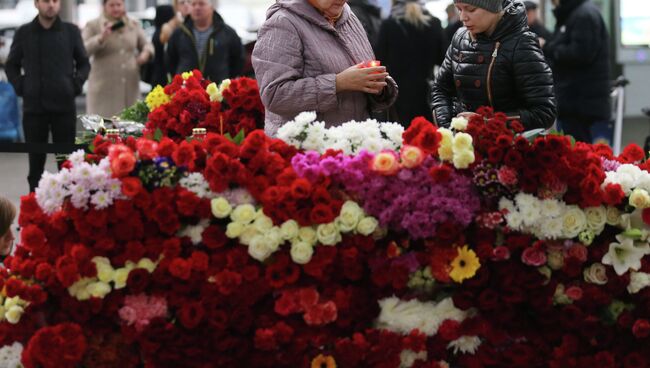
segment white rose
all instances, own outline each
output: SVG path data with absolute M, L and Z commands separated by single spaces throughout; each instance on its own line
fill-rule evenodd
M 248 248 L 248 252 L 250 256 L 257 260 L 262 262 L 268 258 L 273 252 L 269 245 L 265 240 L 263 236 L 257 236 L 252 238 Z
M 311 227 L 301 227 L 299 230 L 298 235 L 298 239 L 302 241 L 304 241 L 312 245 L 316 243 L 317 239 L 317 235 L 315 230 Z
M 365 236 L 367 236 L 373 233 L 377 229 L 378 225 L 378 220 L 373 217 L 366 217 L 359 221 L 359 222 L 356 229 L 357 232 Z
M 453 134 L 450 129 L 444 128 L 440 128 L 438 131 L 442 137 L 438 151 L 439 156 L 441 160 L 447 161 L 451 161 L 453 158 L 453 150 L 452 146 L 453 138 Z
M 318 225 L 316 233 L 317 234 L 317 238 L 320 243 L 324 245 L 335 245 L 341 241 L 341 235 L 339 230 L 335 223 L 330 223 L 328 224 L 322 224 Z
M 459 169 L 464 169 L 468 168 L 470 164 L 472 164 L 475 160 L 475 155 L 471 148 L 458 153 L 454 152 L 453 162 L 454 166 Z
M 597 207 L 590 207 L 585 209 L 584 212 L 586 216 L 588 230 L 589 229 L 596 233 L 600 233 L 604 227 L 607 221 L 607 210 L 602 205 Z
M 290 240 L 296 238 L 298 235 L 299 230 L 299 226 L 297 222 L 296 221 L 291 219 L 286 221 L 281 225 L 280 230 L 281 237 L 285 240 Z
M 553 270 L 561 270 L 564 265 L 564 257 L 561 251 L 549 251 L 547 254 L 547 263 L 549 267 Z
M 254 220 L 256 216 L 256 211 L 253 205 L 249 204 L 243 204 L 238 206 L 232 211 L 231 215 L 231 219 L 235 222 L 240 222 L 244 224 L 247 224 Z
M 313 246 L 306 242 L 302 241 L 292 243 L 290 254 L 293 261 L 298 264 L 307 264 L 311 259 L 314 251 Z
M 340 215 L 336 218 L 336 223 L 342 232 L 350 232 L 354 230 L 359 222 L 363 215 L 363 211 L 360 206 L 356 203 L 351 201 L 346 201 L 342 207 Z
M 617 226 L 620 222 L 621 212 L 616 207 L 608 206 L 606 212 L 606 223 L 611 226 Z
M 234 239 L 240 236 L 246 228 L 247 227 L 243 224 L 239 222 L 232 222 L 227 225 L 226 232 L 226 236 L 229 238 Z
M 243 231 L 239 237 L 239 242 L 242 244 L 246 245 L 250 245 L 251 242 L 253 238 L 260 235 L 258 231 L 257 230 L 250 226 Z
M 211 200 L 211 206 L 212 214 L 216 217 L 221 219 L 229 216 L 232 211 L 232 207 L 228 201 L 228 200 L 223 197 L 218 197 Z
M 111 288 L 109 284 L 108 283 L 99 281 L 100 282 L 95 282 L 91 283 L 86 286 L 86 291 L 93 297 L 98 298 L 102 298 L 102 299 L 108 294 L 111 292 Z
M 259 232 L 263 233 L 273 228 L 273 223 L 272 219 L 263 214 L 261 215 L 260 215 L 255 219 L 253 223 L 253 227 Z
M 13 324 L 17 324 L 19 322 L 24 310 L 21 306 L 15 305 L 14 305 L 6 311 L 5 316 L 5 317 L 9 323 Z
M 466 130 L 468 124 L 468 120 L 466 118 L 462 117 L 454 117 L 456 118 L 452 118 L 450 127 L 457 131 L 462 131 Z
M 454 153 L 461 152 L 469 150 L 473 150 L 472 143 L 473 141 L 472 136 L 466 133 L 457 133 L 454 137 L 452 145 L 453 151 Z
M 583 276 L 585 281 L 591 283 L 598 285 L 602 285 L 607 284 L 608 280 L 606 272 L 606 268 L 603 264 L 599 263 L 594 263 L 589 267 L 584 269 Z
M 124 267 L 117 270 L 115 272 L 113 280 L 114 282 L 114 287 L 116 290 L 124 288 L 128 279 L 128 276 L 130 272 L 129 268 Z
M 632 191 L 632 192 L 629 198 L 629 204 L 634 207 L 640 209 L 644 209 L 650 207 L 650 194 L 646 190 L 637 188 Z
M 267 242 L 269 248 L 274 252 L 275 252 L 284 241 L 282 238 L 279 228 L 276 227 L 263 234 L 265 242 Z
M 137 263 L 137 267 L 140 268 L 144 269 L 151 273 L 155 270 L 156 266 L 156 264 L 151 260 L 147 258 L 143 258 Z
M 564 238 L 571 239 L 576 237 L 586 228 L 586 218 L 585 214 L 579 207 L 575 206 L 569 206 L 566 212 L 565 212 L 562 217 Z

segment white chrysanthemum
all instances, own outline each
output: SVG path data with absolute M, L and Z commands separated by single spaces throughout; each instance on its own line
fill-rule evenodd
M 650 254 L 650 247 L 647 242 L 639 246 L 635 245 L 634 240 L 617 234 L 616 239 L 619 241 L 610 243 L 609 250 L 603 257 L 601 262 L 604 264 L 613 266 L 615 271 L 619 276 L 624 274 L 629 270 L 639 270 L 641 266 L 641 260 L 646 254 Z
M 376 322 L 377 328 L 383 329 L 398 333 L 409 334 L 412 330 L 417 329 L 428 336 L 432 336 L 436 334 L 441 323 L 445 320 L 450 319 L 461 322 L 465 319 L 467 314 L 463 311 L 455 307 L 451 298 L 447 298 L 438 303 L 430 302 L 421 302 L 416 299 L 405 301 L 394 296 L 379 301 L 381 310 L 378 318 Z
M 407 349 L 400 352 L 400 368 L 411 368 L 416 361 L 426 361 L 428 355 L 426 350 L 421 351 L 417 353 L 411 350 Z
M 7 368 L 22 368 L 21 358 L 23 349 L 23 345 L 19 342 L 15 342 L 11 345 L 7 345 L 3 346 L 0 350 L 0 367 Z
M 519 211 L 523 217 L 523 221 L 526 226 L 533 226 L 541 217 L 541 201 L 537 200 L 532 201 L 526 206 L 519 205 Z
M 515 210 L 510 212 L 505 215 L 505 219 L 509 227 L 514 230 L 521 230 L 522 228 L 524 218 L 523 217 L 521 213 Z
M 77 150 L 72 153 L 68 156 L 68 160 L 72 163 L 72 167 L 73 166 L 77 165 L 85 161 L 85 154 L 84 150 Z
M 96 191 L 90 198 L 90 202 L 94 205 L 96 209 L 103 209 L 108 207 L 113 204 L 113 197 L 108 193 L 104 191 Z
M 551 217 L 551 218 L 560 216 L 564 211 L 564 204 L 558 200 L 553 198 L 554 199 L 546 199 L 541 202 L 541 206 L 540 211 L 542 217 Z
M 517 211 L 516 210 L 516 208 L 513 202 L 508 199 L 504 197 L 502 197 L 499 201 L 499 209 L 502 210 L 506 210 L 509 212 Z
M 521 193 L 520 191 L 515 197 L 515 201 L 517 205 L 518 208 L 526 208 L 534 205 L 534 203 L 539 201 L 536 197 L 531 194 L 525 193 Z
M 58 175 L 58 179 L 61 185 L 63 186 L 67 186 L 71 184 L 73 180 L 73 177 L 70 170 L 68 168 L 64 168 L 59 171 Z
M 207 219 L 203 219 L 196 225 L 190 225 L 186 226 L 181 230 L 177 234 L 177 236 L 182 237 L 189 237 L 193 245 L 197 245 L 201 243 L 202 239 L 202 234 L 209 225 L 211 221 Z
M 562 237 L 563 233 L 563 224 L 561 218 L 545 218 L 540 224 L 539 230 L 539 234 L 535 234 L 541 239 L 558 239 Z
M 481 343 L 480 337 L 475 336 L 463 336 L 450 342 L 447 347 L 449 349 L 453 349 L 454 354 L 458 354 L 459 352 L 465 354 L 474 354 L 477 350 Z
M 315 121 L 317 117 L 317 115 L 315 111 L 305 111 L 307 112 L 302 112 L 296 116 L 294 120 L 296 123 L 306 125 L 311 123 Z
M 384 148 L 384 143 L 382 140 L 375 138 L 369 138 L 367 139 L 361 143 L 359 149 L 361 150 L 365 150 L 371 153 L 377 153 L 382 151 L 385 147 Z
M 211 199 L 217 195 L 211 191 L 208 183 L 205 179 L 202 173 L 197 172 L 193 172 L 188 175 L 180 180 L 179 183 L 181 186 L 192 192 L 200 198 L 206 198 Z

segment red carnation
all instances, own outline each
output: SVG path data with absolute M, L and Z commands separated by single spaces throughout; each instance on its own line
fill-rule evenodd
M 180 258 L 174 258 L 169 266 L 169 272 L 174 276 L 181 279 L 186 280 L 190 278 L 192 268 L 190 262 L 184 259 Z
M 634 324 L 632 327 L 632 331 L 635 337 L 640 338 L 644 338 L 649 336 L 650 334 L 650 322 L 646 319 L 639 319 L 634 322 Z
M 434 166 L 429 170 L 429 174 L 433 180 L 437 183 L 443 183 L 447 182 L 450 178 L 453 170 L 449 165 L 443 164 L 438 166 Z
M 626 196 L 620 185 L 616 183 L 610 183 L 606 185 L 604 190 L 604 194 L 603 198 L 606 204 L 614 206 L 620 204 Z
M 21 241 L 22 245 L 33 251 L 43 249 L 41 248 L 45 247 L 46 240 L 44 232 L 41 229 L 34 225 L 29 225 L 22 229 L 21 234 Z
M 458 339 L 460 336 L 460 322 L 451 319 L 447 319 L 443 321 L 438 330 L 440 337 L 446 341 L 452 341 Z
M 632 143 L 625 147 L 622 154 L 618 157 L 625 163 L 633 163 L 641 161 L 645 158 L 645 153 L 641 147 L 634 143 Z
M 160 157 L 171 157 L 175 150 L 177 145 L 174 141 L 167 137 L 164 137 L 159 143 L 157 148 L 157 152 Z
M 240 286 L 242 282 L 242 276 L 238 273 L 227 270 L 223 270 L 215 276 L 215 282 L 217 285 L 220 293 L 224 295 L 229 295 L 233 293 Z
M 172 155 L 172 159 L 173 159 L 177 166 L 189 167 L 191 163 L 196 159 L 196 153 L 192 144 L 187 141 L 182 141 Z
M 73 323 L 63 323 L 63 324 L 41 328 L 30 340 L 22 355 L 22 362 L 26 368 L 34 368 L 38 367 L 47 368 L 55 368 L 74 367 L 78 365 L 83 357 L 87 347 L 86 339 L 80 326 Z

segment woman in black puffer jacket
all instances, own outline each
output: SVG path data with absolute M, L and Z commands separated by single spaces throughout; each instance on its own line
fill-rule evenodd
M 511 119 L 520 121 L 527 130 L 539 128 L 548 128 L 555 122 L 556 114 L 552 72 L 544 57 L 537 40 L 537 36 L 528 30 L 525 7 L 523 3 L 513 0 L 454 0 L 461 15 L 464 26 L 456 32 L 448 49 L 443 64 L 436 77 L 432 99 L 434 119 L 439 126 L 448 126 L 452 118 L 458 115 L 467 117 L 482 106 L 491 106 L 495 111 L 504 112 Z

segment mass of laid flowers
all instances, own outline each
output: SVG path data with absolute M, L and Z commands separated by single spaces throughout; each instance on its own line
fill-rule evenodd
M 260 130 L 247 131 L 241 140 L 217 128 L 212 117 L 196 118 L 197 100 L 209 95 L 208 107 L 233 88 L 209 87 L 196 73 L 178 77 L 164 92 L 172 98 L 151 111 L 149 124 L 170 136 L 113 139 L 97 136 L 92 153 L 74 152 L 59 173 L 44 175 L 35 193 L 22 197 L 19 221 L 22 230 L 19 245 L 0 270 L 0 365 L 4 367 L 373 367 L 388 368 L 499 367 L 650 367 L 650 166 L 640 148 L 632 144 L 617 158 L 607 146 L 576 143 L 564 135 L 527 136 L 518 122 L 485 108 L 469 119 L 456 118 L 447 130 L 418 117 L 407 129 L 370 120 L 327 129 L 314 113 L 303 113 L 279 131 L 279 138 L 268 137 Z M 202 123 L 212 127 L 208 134 L 180 138 Z

